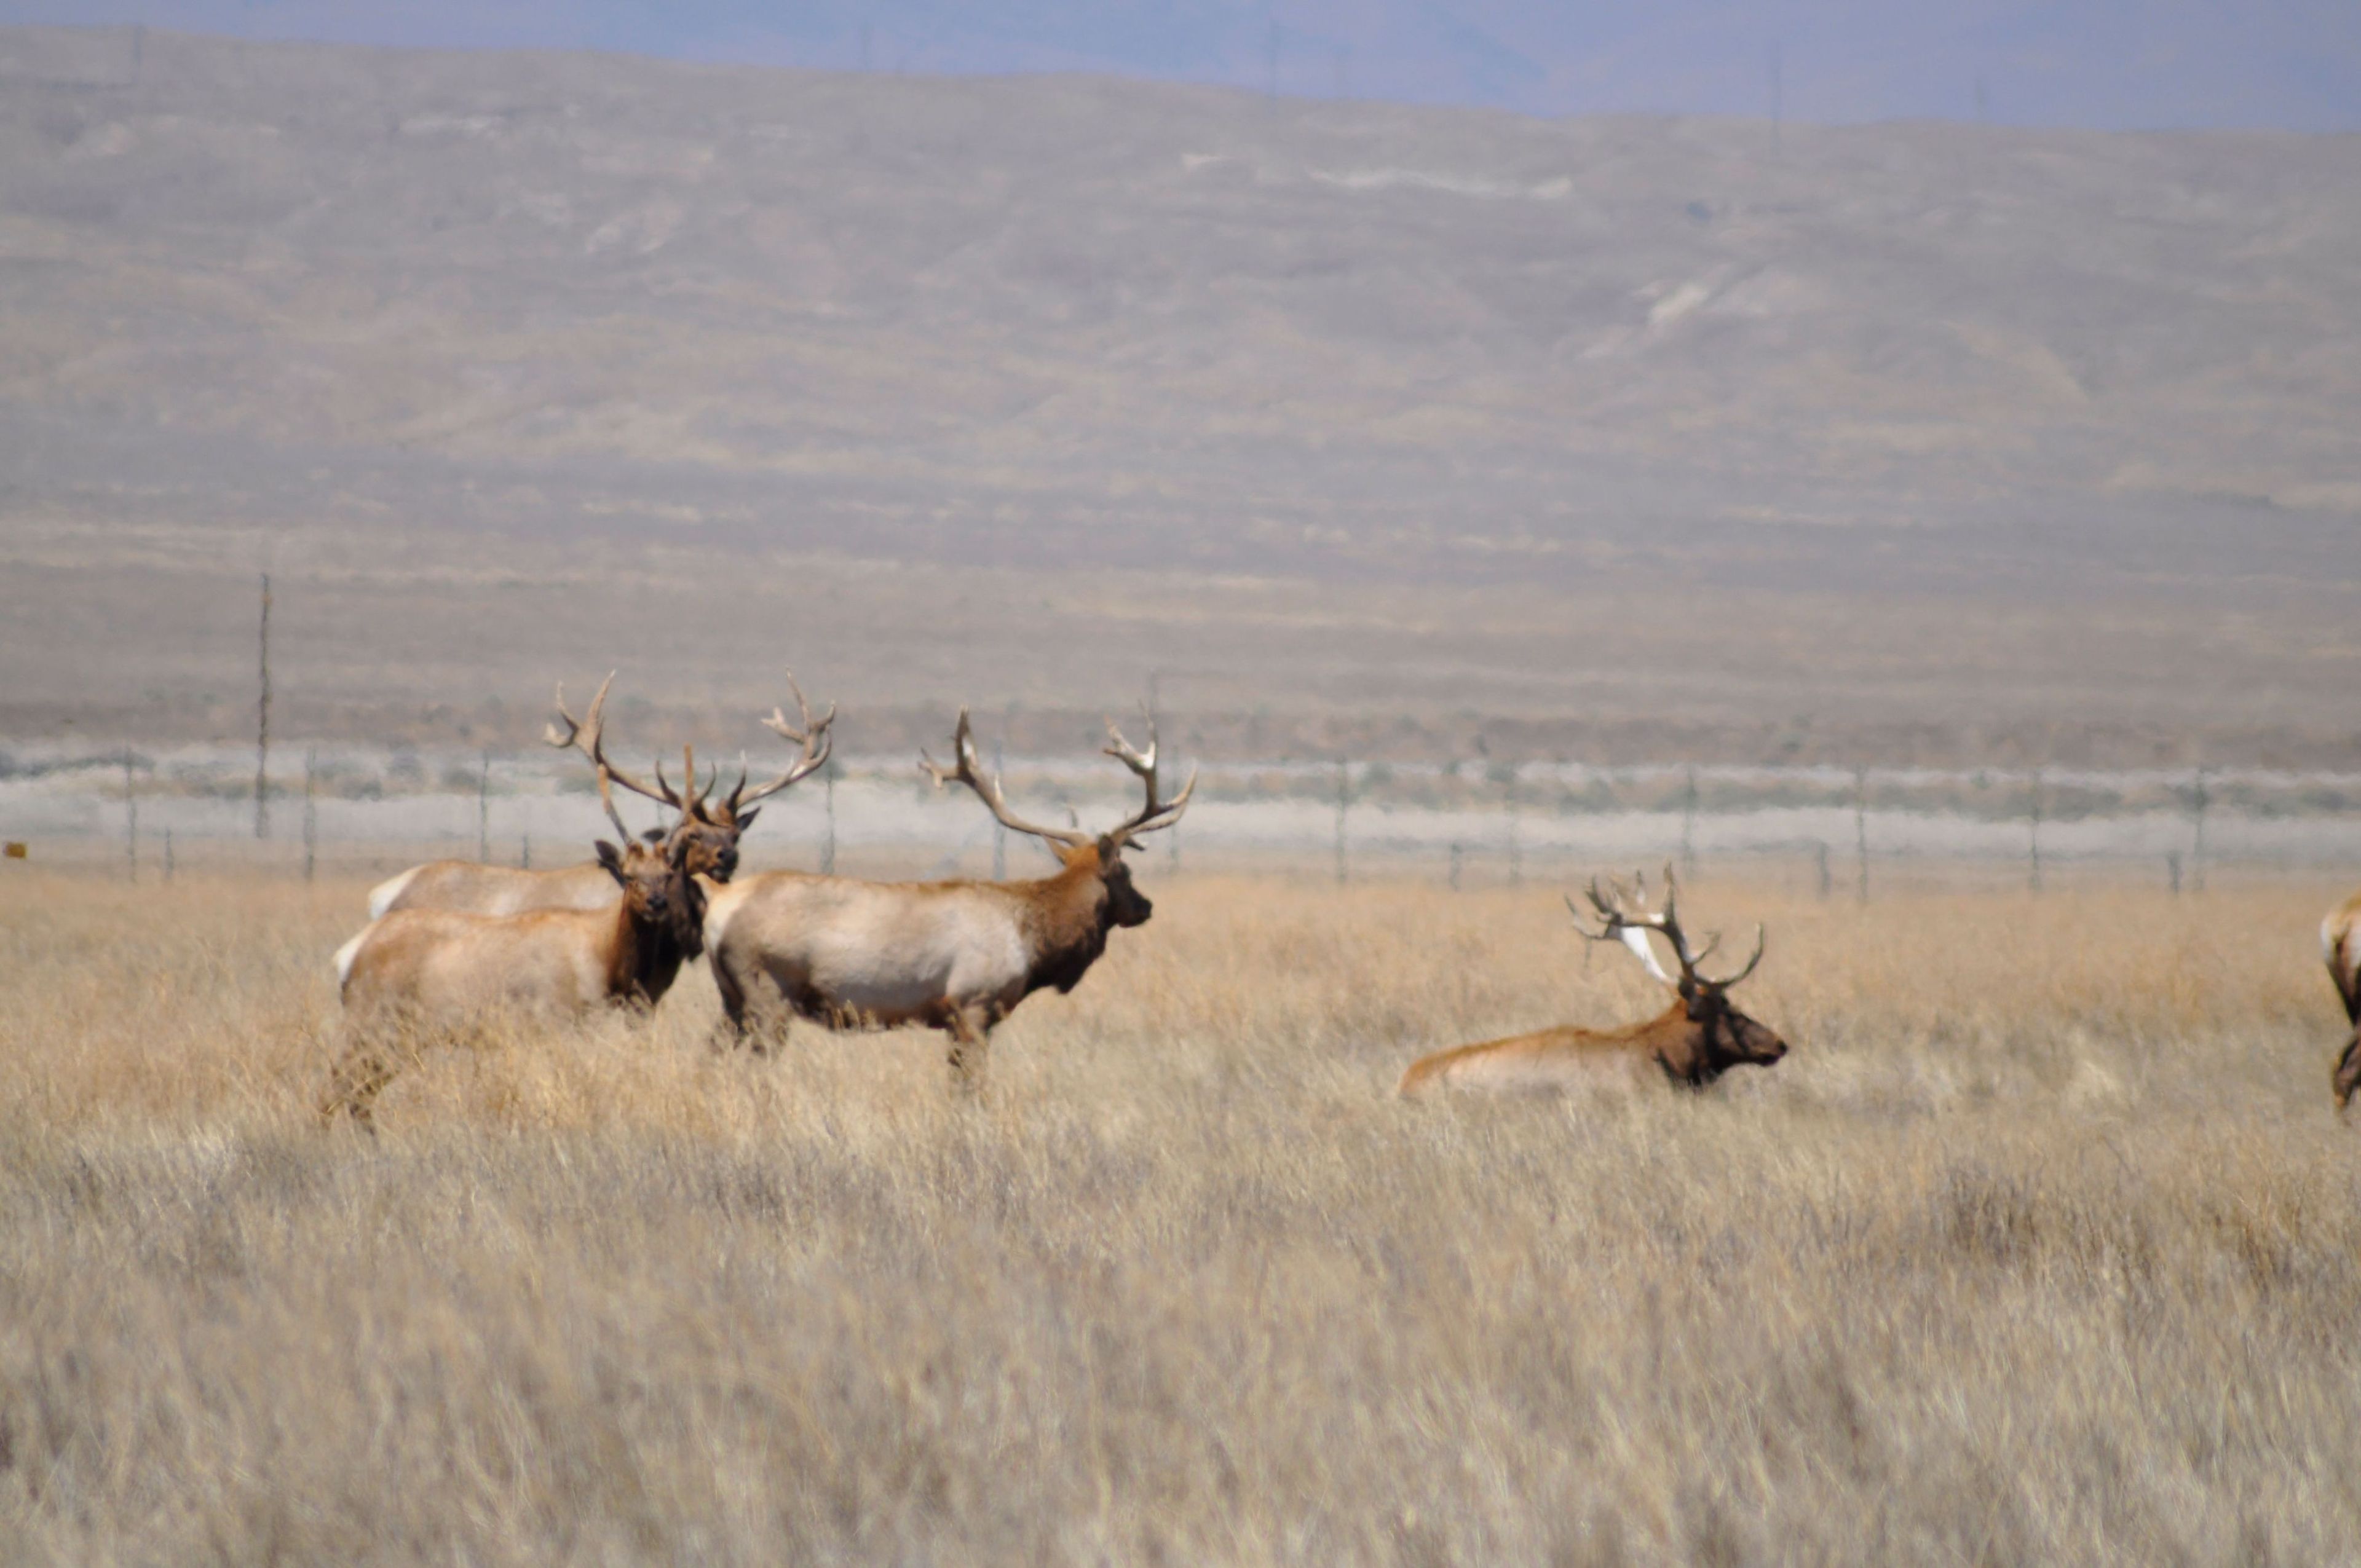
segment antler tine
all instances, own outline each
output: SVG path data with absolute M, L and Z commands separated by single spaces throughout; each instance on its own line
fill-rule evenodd
M 1168 802 L 1159 799 L 1159 743 L 1154 714 L 1143 700 L 1140 707 L 1148 726 L 1149 741 L 1144 751 L 1129 744 L 1111 718 L 1106 723 L 1111 743 L 1102 752 L 1118 760 L 1145 782 L 1146 801 L 1135 815 L 1113 830 L 1108 837 L 1119 847 L 1140 835 L 1170 827 L 1186 809 L 1193 795 L 1199 771 L 1194 766 L 1181 792 Z
M 1565 899 L 1570 912 L 1576 916 L 1577 932 L 1590 941 L 1618 941 L 1630 949 L 1658 981 L 1677 987 L 1681 982 L 1664 970 L 1647 939 L 1647 932 L 1653 930 L 1664 933 L 1679 955 L 1683 950 L 1675 934 L 1664 927 L 1665 916 L 1634 913 L 1630 906 L 1634 898 L 1644 898 L 1631 894 L 1619 878 L 1609 878 L 1609 888 L 1603 891 L 1596 875 L 1586 891 L 1603 925 L 1601 930 L 1594 934 L 1581 925 L 1580 913 L 1570 897 Z M 1644 872 L 1636 880 L 1644 890 Z M 1683 977 L 1689 972 L 1684 959 Z
M 801 747 L 801 755 L 777 778 L 748 793 L 742 768 L 740 783 L 731 792 L 725 804 L 733 814 L 743 806 L 750 806 L 794 784 L 826 764 L 832 753 L 832 725 L 838 710 L 832 702 L 826 714 L 815 722 L 800 685 L 790 671 L 785 678 L 800 712 L 801 729 L 788 723 L 783 707 L 775 704 L 773 714 L 762 719 L 763 725 Z
M 970 713 L 962 707 L 954 732 L 954 765 L 948 767 L 936 763 L 923 749 L 919 764 L 939 788 L 955 782 L 964 784 L 975 793 L 997 820 L 1009 828 L 1076 849 L 1092 840 L 1088 832 L 1061 830 L 1029 823 L 1015 816 L 1006 806 L 998 777 L 986 778 L 975 753 Z
M 562 735 L 555 723 L 545 726 L 544 741 L 555 749 L 580 750 L 595 767 L 606 770 L 616 783 L 640 795 L 679 809 L 682 802 L 667 786 L 653 790 L 612 764 L 603 752 L 603 706 L 617 673 L 609 670 L 582 720 L 575 719 L 564 704 L 562 681 L 556 688 L 555 707 L 566 729 Z M 663 784 L 659 763 L 659 783 Z
M 1704 980 L 1700 976 L 1702 982 L 1715 989 L 1724 989 L 1741 982 L 1751 975 L 1763 959 L 1765 949 L 1765 929 L 1759 921 L 1753 953 L 1744 966 L 1728 978 L 1719 980 Z
M 598 789 L 602 805 L 627 848 L 633 840 L 633 835 L 620 815 L 614 803 L 609 784 L 611 770 L 601 762 L 598 768 Z

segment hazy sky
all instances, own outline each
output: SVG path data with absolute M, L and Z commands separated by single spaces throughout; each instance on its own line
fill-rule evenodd
M 2100 127 L 2236 126 L 2361 130 L 2361 0 L 1663 0 L 1590 4 L 1526 0 L 0 0 L 0 21 L 122 23 L 249 37 L 436 46 L 592 49 L 710 60 L 922 71 L 1098 71 L 1279 90 L 1485 105 L 1543 114 L 1649 109 L 1836 121 L 1925 116 Z

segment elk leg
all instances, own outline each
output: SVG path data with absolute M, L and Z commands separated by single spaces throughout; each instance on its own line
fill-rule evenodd
M 2361 1087 L 2361 1032 L 2356 1032 L 2355 1038 L 2348 1044 L 2334 1070 L 2333 1084 L 2336 1104 L 2340 1113 L 2345 1110 L 2357 1087 Z
M 368 1046 L 357 1045 L 347 1049 L 332 1071 L 328 1092 L 318 1109 L 323 1123 L 332 1122 L 339 1111 L 347 1112 L 358 1127 L 374 1135 L 372 1110 L 375 1098 L 399 1069 L 386 1053 Z
M 990 1016 L 985 1007 L 972 1004 L 954 1010 L 943 1026 L 951 1037 L 948 1058 L 956 1086 L 971 1093 L 979 1091 L 987 1059 Z
M 711 1037 L 711 1048 L 718 1053 L 727 1051 L 744 1042 L 748 1027 L 745 989 L 738 981 L 730 966 L 720 961 L 718 953 L 708 964 L 722 1004 L 724 1017 L 714 1028 Z

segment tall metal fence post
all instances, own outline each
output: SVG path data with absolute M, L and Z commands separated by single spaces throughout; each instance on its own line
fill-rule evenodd
M 127 878 L 133 884 L 137 883 L 137 800 L 134 773 L 134 757 L 130 747 L 126 744 L 122 758 L 125 799 L 126 807 L 126 850 Z
M 2193 891 L 2202 894 L 2206 889 L 2205 821 L 2209 799 L 2205 769 L 2201 767 L 2195 772 L 2192 794 L 2193 828 L 2191 855 L 2191 873 Z
M 832 755 L 823 769 L 823 793 L 826 823 L 820 871 L 823 874 L 833 875 L 836 870 L 837 850 L 837 817 L 835 803 L 836 783 L 839 766 Z
M 1696 863 L 1694 839 L 1698 805 L 1697 770 L 1693 762 L 1686 767 L 1679 858 L 1684 876 L 1694 877 Z
M 2029 814 L 2028 856 L 2029 860 L 2029 891 L 2037 894 L 2042 891 L 2042 866 L 2039 836 L 2043 811 L 2043 772 L 2037 768 L 2032 773 Z
M 272 600 L 268 572 L 260 577 L 260 607 L 258 629 L 259 689 L 258 693 L 257 768 L 254 790 L 256 839 L 269 839 L 269 834 L 268 765 L 269 718 L 272 691 L 269 661 L 269 623 Z
M 1350 802 L 1350 764 L 1347 759 L 1339 757 L 1336 766 L 1336 798 L 1334 829 L 1334 877 L 1340 886 L 1348 881 L 1347 837 L 1347 817 Z
M 306 748 L 302 823 L 303 874 L 307 884 L 315 879 L 317 832 L 316 795 L 316 748 Z
M 1855 798 L 1857 871 L 1857 902 L 1866 905 L 1870 894 L 1870 867 L 1869 848 L 1866 828 L 1866 768 L 1857 768 L 1855 777 Z
M 1508 816 L 1508 867 L 1510 886 L 1522 886 L 1522 864 L 1520 779 L 1514 765 L 1510 764 L 1506 787 Z
M 995 815 L 993 825 L 993 850 L 992 878 L 995 883 L 1006 881 L 1005 851 L 1006 842 L 1006 828 Z M 995 779 L 1005 776 L 1005 729 L 1003 736 L 995 740 L 993 767 Z

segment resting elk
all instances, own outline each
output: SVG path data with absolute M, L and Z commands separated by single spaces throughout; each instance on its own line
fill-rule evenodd
M 654 1004 L 671 985 L 684 961 L 701 951 L 703 887 L 687 870 L 688 840 L 676 836 L 657 846 L 632 839 L 615 810 L 606 770 L 600 769 L 599 796 L 624 843 L 597 842 L 597 865 L 621 895 L 605 910 L 544 909 L 505 915 L 429 909 L 398 909 L 374 921 L 335 955 L 345 1018 L 345 1043 L 320 1113 L 330 1119 L 341 1109 L 368 1126 L 376 1097 L 407 1057 L 424 1045 L 461 1037 L 498 1014 L 577 1017 L 608 1003 Z
M 657 762 L 653 788 L 625 772 L 603 755 L 603 706 L 615 677 L 611 671 L 580 721 L 566 710 L 561 684 L 555 696 L 558 724 L 547 726 L 544 740 L 555 748 L 577 751 L 622 787 L 675 811 L 673 826 L 646 835 L 653 841 L 686 840 L 689 872 L 726 883 L 737 869 L 740 839 L 759 815 L 758 803 L 791 786 L 827 763 L 835 707 L 816 721 L 792 672 L 785 677 L 799 708 L 800 727 L 789 722 L 778 706 L 763 725 L 801 749 L 800 755 L 778 778 L 749 790 L 745 770 L 730 794 L 717 803 L 710 798 L 713 783 L 697 789 L 693 751 L 685 748 L 686 792 L 673 788 Z M 536 872 L 448 859 L 413 867 L 379 884 L 368 896 L 371 919 L 398 909 L 428 908 L 503 915 L 535 909 L 604 909 L 613 905 L 618 889 L 599 861 Z
M 2352 1032 L 2333 1073 L 2332 1088 L 2339 1112 L 2345 1111 L 2361 1080 L 2361 894 L 2356 894 L 2328 914 L 2322 924 L 2321 936 L 2324 960 L 2343 1003 Z
M 1070 992 L 1104 950 L 1111 929 L 1146 924 L 1153 906 L 1135 887 L 1122 853 L 1141 836 L 1173 825 L 1190 804 L 1196 775 L 1169 802 L 1160 795 L 1157 739 L 1151 717 L 1146 751 L 1134 748 L 1110 721 L 1106 751 L 1144 781 L 1145 803 L 1132 817 L 1105 833 L 1058 829 L 1024 821 L 1008 807 L 998 777 L 985 777 L 976 759 L 969 714 L 961 710 L 950 767 L 920 761 L 939 789 L 954 782 L 971 788 L 1002 825 L 1049 844 L 1063 864 L 1058 873 L 1035 881 L 885 883 L 784 872 L 753 876 L 711 894 L 704 938 L 729 1024 L 738 1036 L 761 1040 L 796 1015 L 836 1029 L 924 1025 L 946 1031 L 955 1080 L 972 1087 L 983 1068 L 989 1031 L 1028 994 L 1048 985 Z
M 1642 1083 L 1660 1078 L 1688 1088 L 1702 1088 L 1736 1065 L 1775 1063 L 1788 1049 L 1776 1033 L 1729 1004 L 1727 990 L 1750 976 L 1764 954 L 1762 927 L 1758 927 L 1754 953 L 1739 971 L 1719 981 L 1705 977 L 1696 967 L 1715 949 L 1719 938 L 1709 938 L 1704 952 L 1693 952 L 1677 921 L 1675 883 L 1667 865 L 1662 913 L 1645 913 L 1645 876 L 1639 877 L 1636 895 L 1616 881 L 1603 892 L 1595 878 L 1587 894 L 1603 926 L 1595 934 L 1583 927 L 1580 910 L 1567 899 L 1578 933 L 1589 941 L 1621 941 L 1676 997 L 1671 1008 L 1652 1021 L 1618 1030 L 1601 1031 L 1563 1026 L 1433 1053 L 1411 1064 L 1397 1091 L 1406 1097 L 1436 1089 L 1515 1092 Z M 1665 938 L 1680 968 L 1677 979 L 1664 971 L 1648 940 L 1650 931 Z

